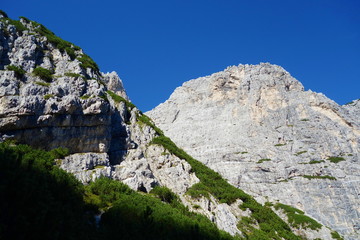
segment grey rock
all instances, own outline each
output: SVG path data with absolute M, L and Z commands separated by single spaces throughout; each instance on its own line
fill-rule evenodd
M 322 94 L 304 90 L 303 85 L 279 66 L 264 63 L 259 65 L 242 65 L 230 67 L 221 72 L 189 81 L 178 87 L 166 102 L 147 113 L 164 132 L 178 145 L 194 157 L 220 173 L 234 185 L 254 196 L 261 202 L 267 201 L 265 195 L 271 201 L 279 200 L 283 203 L 297 207 L 321 223 L 338 231 L 348 239 L 356 239 L 360 237 L 359 232 L 355 227 L 359 219 L 360 213 L 359 183 L 360 179 L 359 168 L 360 127 L 359 118 L 359 100 L 345 106 L 340 106 Z M 321 179 L 305 179 L 304 175 L 336 177 L 337 180 Z M 342 157 L 346 160 L 334 164 L 326 159 L 333 156 Z M 322 161 L 315 164 L 309 164 L 310 161 Z M 258 161 L 262 159 L 271 159 L 268 161 Z

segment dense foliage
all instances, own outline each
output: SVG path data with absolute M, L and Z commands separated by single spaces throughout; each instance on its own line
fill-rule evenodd
M 284 211 L 288 218 L 288 222 L 294 227 L 298 228 L 302 227 L 303 228 L 309 228 L 315 230 L 319 229 L 323 226 L 321 224 L 317 222 L 313 219 L 305 215 L 304 216 L 304 212 L 298 209 L 284 204 L 278 203 L 274 206 L 276 210 L 281 209 Z
M 0 143 L 0 190 L 1 194 L 0 203 L 0 239 L 87 239 L 88 230 L 91 226 L 91 217 L 86 214 L 86 206 L 83 200 L 83 186 L 73 176 L 68 174 L 54 165 L 54 158 L 63 156 L 67 152 L 62 149 L 47 152 L 39 150 L 35 150 L 25 145 L 14 146 L 8 143 Z
M 214 224 L 204 216 L 191 212 L 177 200 L 177 196 L 168 189 L 163 187 L 156 187 L 151 194 L 141 194 L 132 190 L 123 183 L 105 178 L 101 178 L 87 186 L 83 185 L 71 175 L 60 169 L 54 164 L 54 159 L 64 157 L 67 153 L 66 149 L 59 148 L 49 152 L 33 149 L 26 145 L 13 145 L 9 143 L 0 143 L 0 189 L 2 196 L 0 200 L 0 239 L 87 239 L 91 240 L 114 239 L 212 239 L 235 239 L 228 234 L 218 230 Z M 96 224 L 94 216 L 103 212 L 100 223 Z
M 51 82 L 53 77 L 52 75 L 53 73 L 52 71 L 41 67 L 38 67 L 33 70 L 33 74 L 38 77 L 47 82 Z
M 14 71 L 16 78 L 21 79 L 25 74 L 27 72 L 20 67 L 13 65 L 8 65 L 7 68 L 7 70 L 12 71 Z

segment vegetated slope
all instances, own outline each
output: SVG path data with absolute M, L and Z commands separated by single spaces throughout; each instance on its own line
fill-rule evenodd
M 36 150 L 26 145 L 14 145 L 10 143 L 0 143 L 0 161 L 1 171 L 0 180 L 1 198 L 0 239 L 131 239 L 234 239 L 230 235 L 217 229 L 215 224 L 204 216 L 191 212 L 179 202 L 178 198 L 166 188 L 158 187 L 154 194 L 140 194 L 132 190 L 123 183 L 106 178 L 101 178 L 84 187 L 75 177 L 56 166 L 54 158 L 62 157 L 58 149 L 47 152 L 40 150 Z M 97 224 L 94 216 L 102 211 L 101 221 Z
M 301 83 L 292 77 L 281 67 L 265 63 L 258 65 L 242 65 L 230 67 L 221 72 L 189 81 L 178 87 L 166 102 L 147 113 L 164 132 L 169 137 L 192 156 L 218 172 L 232 184 L 252 194 L 259 202 L 278 201 L 299 208 L 322 223 L 339 231 L 349 239 L 359 239 L 359 193 L 359 156 L 360 136 L 358 100 L 345 106 L 340 106 L 323 95 L 309 91 L 305 91 Z
M 140 228 L 149 233 L 130 234 L 136 239 L 160 232 L 166 238 L 174 237 L 170 233 L 179 233 L 180 238 L 208 239 L 224 237 L 230 238 L 227 234 L 219 232 L 212 224 L 199 215 L 191 213 L 186 209 L 203 214 L 221 229 L 239 238 L 252 239 L 300 239 L 299 235 L 312 239 L 319 238 L 330 238 L 330 230 L 312 222 L 299 212 L 295 214 L 302 222 L 292 222 L 290 218 L 281 215 L 285 221 L 291 221 L 291 227 L 275 214 L 276 206 L 259 204 L 250 196 L 227 183 L 221 176 L 189 156 L 162 133 L 147 116 L 142 114 L 128 99 L 120 79 L 115 73 L 105 74 L 100 72 L 95 62 L 78 47 L 59 38 L 43 26 L 25 18 L 16 21 L 9 19 L 1 12 L 0 27 L 0 41 L 2 49 L 0 65 L 0 137 L 48 150 L 60 147 L 68 149 L 70 155 L 55 159 L 56 167 L 49 163 L 47 170 L 63 169 L 72 174 L 83 183 L 90 184 L 83 192 L 76 190 L 78 197 L 85 194 L 86 204 L 78 201 L 79 209 L 88 209 L 88 202 L 106 212 L 101 217 L 99 234 L 104 236 L 113 235 L 114 227 L 119 228 L 119 237 L 131 237 L 122 232 L 125 225 L 129 229 L 139 224 Z M 149 193 L 153 191 L 169 204 L 165 205 L 156 200 L 143 197 L 134 191 Z M 126 218 L 130 221 L 122 226 L 118 220 L 123 218 L 124 213 L 129 214 Z M 102 178 L 122 181 L 130 187 L 132 192 L 119 183 Z M 30 156 L 25 153 L 27 161 L 32 162 L 38 156 Z M 50 198 L 58 197 L 58 193 L 45 193 Z M 4 220 L 5 228 L 13 227 Z M 83 227 L 94 228 L 91 222 Z M 130 203 L 130 199 L 137 199 L 136 203 Z M 16 152 L 16 146 L 6 146 L 11 148 Z M 21 155 L 16 161 L 21 164 Z M 74 183 L 76 189 L 81 188 L 78 184 Z M 158 205 L 160 210 L 151 208 Z M 25 195 L 23 201 L 29 200 Z M 48 214 L 51 208 L 43 213 Z M 44 223 L 41 217 L 39 224 Z M 35 192 L 38 184 L 34 184 Z M 78 213 L 79 220 L 82 212 Z M 145 227 L 152 226 L 150 230 Z

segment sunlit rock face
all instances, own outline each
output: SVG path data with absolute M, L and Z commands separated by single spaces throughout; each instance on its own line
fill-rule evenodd
M 342 107 L 322 94 L 304 90 L 303 85 L 280 66 L 263 63 L 259 65 L 242 65 L 230 67 L 221 72 L 186 82 L 175 90 L 168 100 L 147 113 L 155 122 L 175 143 L 193 156 L 220 173 L 234 185 L 255 196 L 260 202 L 281 200 L 279 201 L 301 209 L 324 225 L 329 226 L 343 234 L 348 239 L 358 239 L 360 235 L 359 211 L 360 207 L 360 168 L 359 161 L 360 129 L 359 100 Z

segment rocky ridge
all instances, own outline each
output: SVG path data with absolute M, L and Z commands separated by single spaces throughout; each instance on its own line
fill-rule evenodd
M 244 190 L 254 196 L 261 202 L 281 202 L 298 208 L 321 223 L 338 231 L 348 239 L 358 239 L 360 234 L 359 157 L 360 135 L 359 110 L 359 99 L 345 106 L 340 106 L 322 94 L 304 90 L 302 84 L 279 66 L 263 63 L 259 65 L 242 65 L 229 67 L 221 72 L 186 82 L 175 90 L 168 100 L 147 113 L 162 130 L 180 147 L 219 173 L 235 186 Z
M 16 22 L 0 12 L 0 136 L 4 140 L 12 140 L 48 150 L 59 147 L 68 148 L 70 155 L 56 162 L 60 167 L 73 174 L 85 184 L 103 176 L 122 181 L 135 190 L 148 192 L 157 185 L 166 186 L 179 196 L 183 203 L 192 210 L 204 214 L 220 228 L 234 235 L 244 236 L 254 231 L 263 233 L 260 222 L 252 218 L 251 207 L 238 207 L 249 201 L 259 210 L 272 211 L 268 208 L 256 204 L 250 196 L 239 192 L 242 197 L 225 203 L 210 190 L 195 197 L 187 192 L 204 181 L 204 174 L 214 175 L 217 181 L 221 180 L 216 174 L 206 169 L 200 174 L 194 167 L 199 167 L 195 160 L 191 160 L 187 155 L 179 154 L 167 145 L 154 142 L 157 138 L 164 137 L 161 131 L 129 101 L 120 79 L 116 73 L 101 73 L 95 62 L 78 47 L 61 39 L 42 25 L 24 18 Z M 306 224 L 292 229 L 297 234 L 312 239 L 319 238 L 330 239 L 331 231 L 323 226 L 316 231 L 306 228 Z M 252 221 L 246 224 L 246 230 L 237 226 L 246 217 Z M 295 239 L 299 239 L 285 228 L 284 233 Z M 277 216 L 271 214 L 270 220 L 279 221 Z

